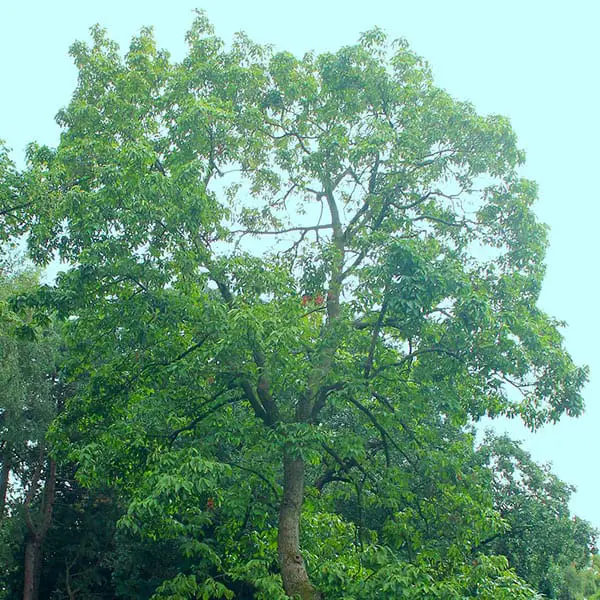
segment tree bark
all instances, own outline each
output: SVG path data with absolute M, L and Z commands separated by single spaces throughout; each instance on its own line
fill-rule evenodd
M 42 541 L 36 533 L 26 535 L 27 539 L 25 553 L 24 576 L 24 583 L 23 600 L 37 600 L 38 596 L 39 588 L 38 584 L 40 579 L 41 563 L 41 557 Z
M 280 507 L 278 537 L 278 552 L 283 583 L 286 594 L 291 597 L 298 597 L 302 600 L 321 600 L 321 593 L 314 587 L 310 581 L 300 549 L 299 526 L 304 490 L 304 460 L 300 457 L 293 454 L 290 448 L 285 448 L 283 457 L 284 467 L 283 496 Z
M 10 451 L 10 447 L 7 445 L 4 449 L 1 459 L 2 463 L 0 471 L 0 523 L 2 520 L 5 513 L 6 501 L 11 468 Z
M 25 500 L 25 520 L 27 527 L 27 536 L 24 567 L 24 583 L 23 600 L 38 600 L 39 594 L 39 586 L 42 564 L 42 555 L 43 543 L 52 521 L 52 515 L 56 485 L 56 463 L 51 457 L 49 461 L 49 471 L 44 484 L 43 501 L 40 511 L 41 522 L 36 527 L 31 514 L 31 504 L 39 482 L 44 461 L 44 453 L 42 448 L 40 454 L 40 460 Z

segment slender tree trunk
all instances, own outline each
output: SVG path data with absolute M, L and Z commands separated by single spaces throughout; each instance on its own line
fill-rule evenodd
M 280 508 L 278 538 L 278 551 L 284 588 L 287 595 L 291 597 L 297 596 L 303 600 L 320 600 L 322 597 L 320 593 L 311 583 L 300 551 L 299 526 L 304 490 L 304 460 L 298 456 L 294 456 L 288 447 L 284 451 L 284 475 L 283 496 Z
M 36 492 L 44 462 L 44 453 L 42 448 L 40 454 L 40 461 L 32 479 L 31 486 L 26 496 L 25 503 L 25 519 L 27 527 L 27 537 L 25 553 L 24 574 L 24 585 L 23 600 L 38 600 L 39 594 L 39 583 L 41 574 L 43 550 L 43 543 L 52 521 L 52 515 L 56 484 L 56 464 L 53 459 L 49 458 L 49 470 L 44 485 L 43 500 L 40 512 L 40 521 L 38 525 L 34 523 L 31 513 L 31 503 Z
M 0 470 L 0 522 L 3 519 L 5 512 L 6 501 L 11 468 L 10 453 L 10 448 L 6 446 L 1 458 L 2 462 Z

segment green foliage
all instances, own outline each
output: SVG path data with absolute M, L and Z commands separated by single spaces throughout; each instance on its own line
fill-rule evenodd
M 534 588 L 549 574 L 550 545 L 574 530 L 546 529 L 532 566 L 517 545 L 489 551 L 487 544 L 519 529 L 511 519 L 536 519 L 540 536 L 550 513 L 528 498 L 528 485 L 562 508 L 567 488 L 534 465 L 514 446 L 489 445 L 477 452 L 469 425 L 484 415 L 519 416 L 532 428 L 582 411 L 580 391 L 588 372 L 574 365 L 563 345 L 557 322 L 537 308 L 547 231 L 532 214 L 537 187 L 517 174 L 524 155 L 506 118 L 480 115 L 435 86 L 428 66 L 401 41 L 389 45 L 380 29 L 365 33 L 357 44 L 323 55 L 298 57 L 259 46 L 239 34 L 227 48 L 200 14 L 187 35 L 188 55 L 177 64 L 156 47 L 151 30 L 143 29 L 124 56 L 101 28 L 92 29 L 92 44 L 78 42 L 70 49 L 80 74 L 71 102 L 57 117 L 63 132 L 57 149 L 30 145 L 27 168 L 17 176 L 7 160 L 0 161 L 0 193 L 27 197 L 29 250 L 40 265 L 58 257 L 71 266 L 54 284 L 22 297 L 21 305 L 41 314 L 49 307 L 65 320 L 66 371 L 79 388 L 49 432 L 57 457 L 78 464 L 77 479 L 89 488 L 109 488 L 121 507 L 114 552 L 116 588 L 124 598 L 282 598 L 295 593 L 316 599 L 315 584 L 327 598 L 535 598 Z M 286 581 L 284 512 L 300 519 L 301 545 L 289 556 L 311 575 L 299 583 Z M 517 456 L 528 480 L 493 478 L 489 461 Z M 500 505 L 501 492 L 527 500 L 513 516 Z M 584 525 L 568 556 L 581 552 L 593 533 Z M 165 562 L 151 573 L 134 558 L 139 551 L 151 565 L 164 550 Z
M 591 556 L 595 551 L 596 532 L 586 521 L 570 515 L 568 504 L 572 488 L 561 481 L 545 467 L 537 465 L 516 443 L 505 437 L 493 437 L 489 433 L 479 452 L 494 474 L 492 485 L 495 507 L 506 521 L 508 527 L 504 533 L 487 540 L 483 549 L 506 556 L 519 575 L 549 598 L 562 598 L 560 588 L 575 586 L 564 582 L 565 577 L 572 575 L 574 581 L 579 579 L 579 571 L 588 566 Z
M 30 207 L 30 202 L 26 199 L 22 189 L 22 180 L 17 171 L 16 167 L 9 154 L 9 150 L 5 145 L 4 141 L 0 138 L 0 242 L 3 243 L 22 232 L 25 219 L 26 210 Z
M 0 379 L 2 383 L 0 390 L 0 566 L 0 598 L 10 598 L 12 593 L 18 594 L 22 581 L 22 571 L 19 564 L 26 533 L 25 509 L 35 512 L 41 501 L 41 494 L 36 493 L 40 477 L 43 473 L 45 436 L 49 424 L 56 414 L 59 397 L 57 393 L 57 365 L 60 339 L 58 329 L 51 324 L 46 311 L 38 309 L 31 310 L 20 306 L 20 298 L 37 288 L 38 278 L 36 273 L 26 269 L 12 269 L 7 261 L 4 272 L 0 272 Z M 25 499 L 28 495 L 29 501 L 26 507 Z

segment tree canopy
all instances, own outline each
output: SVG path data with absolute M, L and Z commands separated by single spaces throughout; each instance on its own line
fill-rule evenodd
M 525 460 L 519 449 L 497 440 L 477 448 L 473 426 L 483 415 L 519 417 L 532 429 L 582 411 L 581 389 L 588 373 L 571 362 L 555 320 L 536 307 L 543 275 L 546 229 L 531 212 L 538 188 L 518 174 L 525 157 L 506 118 L 482 115 L 434 85 L 429 67 L 402 40 L 389 43 L 382 31 L 374 29 L 338 52 L 298 57 L 257 44 L 240 34 L 227 46 L 200 13 L 187 36 L 188 55 L 178 63 L 156 47 L 150 28 L 142 30 L 123 57 L 103 29 L 93 27 L 91 44 L 76 42 L 70 50 L 80 75 L 70 103 L 56 117 L 63 131 L 57 148 L 30 145 L 25 169 L 18 173 L 5 154 L 0 154 L 0 214 L 5 236 L 26 231 L 31 258 L 43 266 L 58 258 L 70 267 L 51 285 L 21 296 L 18 307 L 48 311 L 64 324 L 64 375 L 78 386 L 48 434 L 57 460 L 76 465 L 78 486 L 109 490 L 127 548 L 117 563 L 126 566 L 129 552 L 164 552 L 165 562 L 153 589 L 122 586 L 123 597 L 156 598 L 533 598 L 550 565 L 525 565 L 523 519 L 542 524 L 555 513 L 536 500 L 505 511 L 512 498 L 526 496 L 524 479 L 493 478 L 498 466 Z M 566 489 L 530 465 L 523 473 L 568 515 Z M 581 539 L 556 560 L 586 562 L 593 533 L 584 527 Z M 548 559 L 548 547 L 540 539 L 539 561 Z M 556 526 L 557 537 L 572 535 Z

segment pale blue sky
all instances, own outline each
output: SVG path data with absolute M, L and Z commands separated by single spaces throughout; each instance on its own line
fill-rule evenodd
M 185 50 L 183 36 L 191 22 L 193 7 L 205 8 L 219 35 L 228 41 L 234 31 L 244 30 L 255 40 L 297 53 L 331 50 L 356 41 L 359 33 L 378 24 L 393 37 L 403 37 L 430 62 L 438 84 L 460 99 L 472 101 L 480 113 L 498 113 L 509 116 L 529 159 L 523 173 L 541 184 L 537 215 L 551 227 L 547 275 L 541 299 L 542 308 L 570 324 L 565 333 L 568 347 L 577 362 L 591 365 L 592 379 L 586 390 L 587 412 L 580 420 L 566 419 L 533 435 L 509 422 L 510 429 L 541 462 L 551 461 L 556 474 L 579 488 L 571 504 L 574 512 L 600 526 L 600 481 L 596 445 L 600 437 L 600 354 L 597 349 L 600 333 L 597 241 L 600 224 L 600 191 L 597 185 L 600 133 L 599 101 L 600 93 L 600 0 L 507 0 L 493 2 L 484 0 L 370 1 L 307 0 L 297 3 L 267 0 L 172 0 L 163 2 L 132 0 L 92 2 L 66 0 L 0 1 L 0 136 L 13 148 L 15 160 L 21 161 L 25 144 L 34 140 L 55 146 L 59 133 L 52 117 L 68 102 L 77 75 L 66 50 L 75 39 L 86 39 L 89 26 L 99 22 L 123 48 L 142 25 L 154 25 L 159 44 L 179 59 Z

